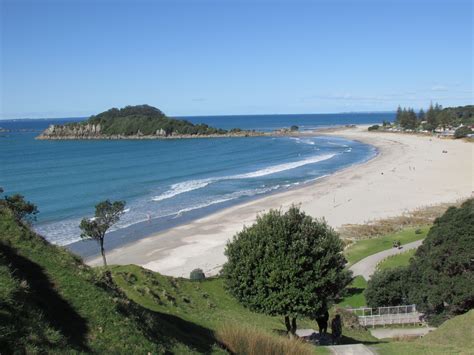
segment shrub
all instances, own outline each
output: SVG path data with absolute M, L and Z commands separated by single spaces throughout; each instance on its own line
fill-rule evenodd
M 193 280 L 201 280 L 205 279 L 205 275 L 202 269 L 198 268 L 193 270 L 192 270 L 190 274 L 190 279 Z
M 375 272 L 369 281 L 366 289 L 364 293 L 369 307 L 374 307 L 394 306 L 407 304 L 409 291 L 408 274 L 407 269 L 403 267 L 399 267 L 397 268 L 384 270 Z
M 472 133 L 472 129 L 466 126 L 462 126 L 455 130 L 454 137 L 457 138 L 463 138 L 467 136 L 467 135 Z
M 376 124 L 377 125 L 373 125 L 369 127 L 368 126 L 368 131 L 372 131 L 379 130 L 380 126 Z
M 223 344 L 230 353 L 235 354 L 259 355 L 264 354 L 294 354 L 307 355 L 314 354 L 314 349 L 309 344 L 305 344 L 302 340 L 289 339 L 265 333 L 255 328 L 245 328 L 227 324 L 218 330 L 216 336 L 220 343 Z
M 290 128 L 291 131 L 298 131 L 299 129 L 300 128 L 296 125 L 292 125 Z

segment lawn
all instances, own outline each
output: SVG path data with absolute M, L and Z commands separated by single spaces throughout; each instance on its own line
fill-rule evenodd
M 357 276 L 347 288 L 347 296 L 342 299 L 337 305 L 338 307 L 351 308 L 356 308 L 366 306 L 366 301 L 365 297 L 363 293 L 367 285 L 367 281 L 361 276 Z
M 359 241 L 348 247 L 345 252 L 346 259 L 347 259 L 350 266 L 366 257 L 381 251 L 389 249 L 393 247 L 393 241 L 399 241 L 402 245 L 425 238 L 429 230 L 430 226 L 423 226 L 425 227 L 413 228 L 408 228 L 396 233 Z M 420 233 L 415 233 L 418 229 Z
M 377 265 L 377 270 L 383 270 L 390 269 L 401 266 L 406 266 L 409 264 L 409 260 L 413 257 L 416 251 L 416 249 L 412 249 L 407 251 L 400 254 L 394 255 L 389 257 L 385 259 Z
M 403 354 L 413 355 L 422 354 L 472 354 L 474 347 L 474 337 L 471 335 L 474 334 L 474 309 L 467 313 L 453 318 L 445 322 L 436 330 L 426 335 L 421 339 L 410 341 L 398 341 L 375 344 L 374 348 L 380 355 Z

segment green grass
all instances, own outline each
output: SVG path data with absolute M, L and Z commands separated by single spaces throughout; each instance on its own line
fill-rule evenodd
M 412 355 L 419 354 L 473 354 L 474 344 L 474 309 L 467 313 L 453 318 L 442 324 L 439 328 L 420 339 L 409 341 L 397 341 L 385 343 L 381 343 L 374 346 L 375 350 L 381 355 L 404 354 Z
M 391 249 L 394 241 L 400 241 L 402 245 L 425 238 L 430 227 L 426 225 L 425 227 L 405 229 L 397 233 L 392 234 L 359 241 L 348 247 L 345 252 L 346 258 L 350 266 L 366 257 L 384 250 Z M 414 233 L 418 229 L 422 230 L 420 234 Z
M 414 255 L 416 251 L 416 249 L 412 249 L 407 251 L 400 254 L 394 255 L 389 257 L 385 259 L 377 265 L 377 269 L 379 270 L 383 270 L 390 269 L 401 266 L 407 266 L 409 265 L 409 261 Z
M 135 265 L 128 265 L 124 266 L 115 266 L 111 267 L 115 282 L 126 294 L 130 299 L 151 310 L 162 313 L 177 316 L 189 322 L 206 328 L 216 332 L 222 327 L 232 324 L 251 326 L 273 335 L 286 333 L 282 317 L 274 317 L 252 312 L 242 306 L 225 291 L 223 279 L 219 278 L 210 278 L 199 281 L 193 281 L 182 278 L 175 278 L 164 276 L 158 273 L 152 272 Z M 298 328 L 317 328 L 316 322 L 306 319 L 298 321 Z M 323 347 L 315 348 L 316 353 L 328 353 Z
M 363 293 L 367 286 L 367 281 L 361 276 L 356 276 L 347 289 L 347 296 L 342 299 L 342 300 L 338 302 L 337 306 L 347 308 L 356 308 L 366 306 L 366 301 L 365 297 Z
M 62 248 L 51 245 L 25 227 L 15 222 L 10 211 L 0 207 L 0 349 L 6 353 L 118 353 L 197 353 L 219 351 L 210 330 L 185 321 L 177 317 L 151 311 L 131 301 L 99 270 L 93 269 L 83 264 L 81 260 Z

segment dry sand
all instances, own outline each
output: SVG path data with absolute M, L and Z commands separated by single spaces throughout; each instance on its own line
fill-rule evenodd
M 132 244 L 109 251 L 107 256 L 109 264 L 136 264 L 167 275 L 188 277 L 191 270 L 201 267 L 207 275 L 216 274 L 225 261 L 224 250 L 227 241 L 245 225 L 251 225 L 257 214 L 272 208 L 286 209 L 292 204 L 301 204 L 302 209 L 314 217 L 324 217 L 330 225 L 336 228 L 349 223 L 362 223 L 376 219 L 394 216 L 425 206 L 447 202 L 452 202 L 472 196 L 474 188 L 474 144 L 463 141 L 393 133 L 368 132 L 366 125 L 353 129 L 343 129 L 325 133 L 371 144 L 378 148 L 379 155 L 366 163 L 351 167 L 303 187 L 268 196 L 229 208 L 208 216 L 143 239 Z M 101 259 L 95 258 L 87 262 L 92 265 L 100 265 Z

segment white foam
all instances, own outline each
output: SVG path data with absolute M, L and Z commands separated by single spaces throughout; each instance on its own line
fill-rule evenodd
M 153 201 L 160 201 L 171 198 L 177 195 L 205 187 L 211 183 L 214 179 L 203 179 L 201 180 L 191 180 L 171 185 L 171 189 L 160 195 L 152 198 Z
M 298 161 L 289 163 L 281 164 L 273 166 L 253 172 L 239 175 L 235 175 L 234 178 L 239 179 L 251 178 L 264 176 L 273 174 L 297 168 L 302 166 L 319 162 L 330 159 L 337 154 L 326 154 L 312 157 Z
M 327 160 L 337 155 L 335 154 L 328 154 L 316 156 L 294 162 L 276 165 L 249 173 L 218 177 L 204 179 L 190 180 L 171 185 L 171 189 L 160 195 L 152 198 L 153 201 L 160 201 L 174 197 L 180 194 L 203 188 L 214 182 L 229 180 L 246 179 L 260 177 L 269 175 L 297 168 L 302 166 Z

